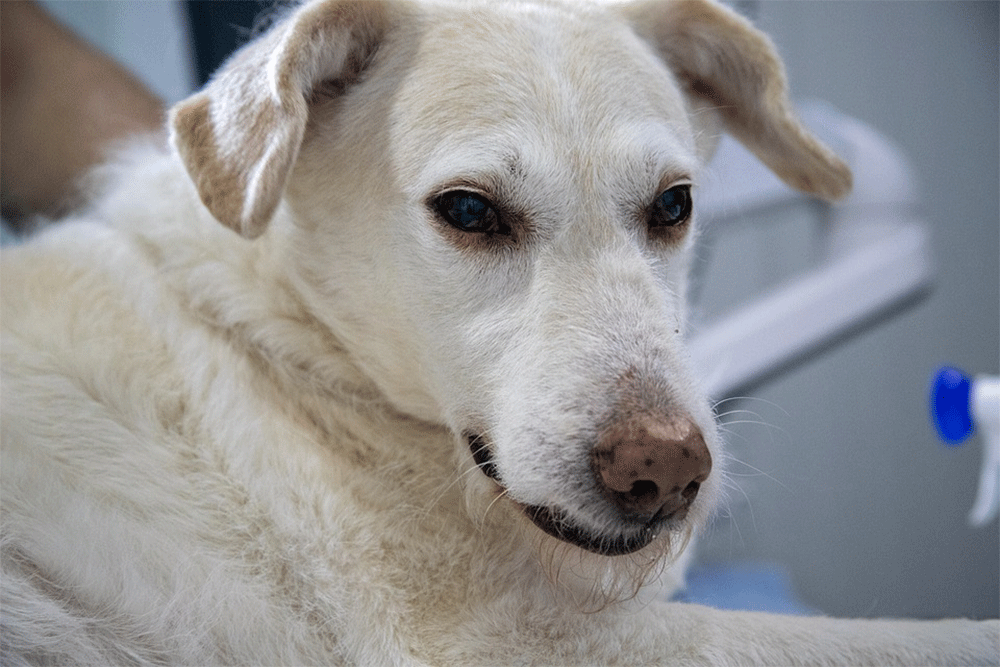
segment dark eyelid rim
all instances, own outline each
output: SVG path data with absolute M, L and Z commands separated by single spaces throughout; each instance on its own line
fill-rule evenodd
M 468 192 L 482 197 L 488 201 L 496 210 L 501 211 L 503 207 L 497 203 L 497 198 L 492 189 L 488 187 L 484 187 L 482 183 L 476 181 L 461 179 L 447 182 L 431 190 L 424 203 L 432 206 L 440 197 L 453 192 Z
M 643 209 L 642 219 L 646 222 L 646 228 L 651 238 L 670 244 L 678 243 L 687 233 L 690 228 L 690 224 L 695 214 L 695 206 L 693 193 L 695 189 L 695 183 L 690 177 L 673 175 L 661 180 L 661 186 L 651 200 Z M 680 186 L 688 186 L 691 200 L 691 212 L 682 224 L 670 226 L 650 226 L 648 222 L 659 197 L 668 190 Z
M 440 218 L 440 214 L 437 204 L 444 196 L 449 194 L 466 193 L 482 197 L 490 207 L 498 218 L 505 217 L 504 208 L 496 203 L 495 198 L 487 191 L 478 185 L 468 181 L 454 181 L 439 188 L 435 188 L 425 200 L 425 206 Z
M 506 231 L 500 232 L 468 232 L 456 229 L 445 221 L 441 222 L 448 228 L 443 231 L 447 233 L 453 232 L 461 236 L 477 238 L 482 237 L 485 241 L 478 240 L 470 242 L 463 241 L 460 245 L 467 246 L 477 243 L 502 244 L 518 243 L 530 232 L 530 226 L 523 216 L 504 205 L 501 197 L 497 196 L 492 188 L 486 187 L 479 181 L 468 179 L 456 179 L 446 182 L 431 190 L 429 195 L 425 198 L 424 204 L 436 217 L 441 218 L 435 203 L 444 195 L 457 192 L 464 192 L 483 197 L 493 210 Z
M 661 179 L 658 191 L 656 192 L 655 197 L 659 197 L 663 193 L 671 188 L 683 185 L 688 185 L 693 191 L 695 183 L 691 177 L 684 175 L 671 175 Z
M 687 177 L 673 177 L 662 179 L 660 187 L 654 195 L 651 201 L 648 205 L 650 207 L 655 206 L 658 199 L 667 191 L 680 186 L 687 186 L 692 202 L 692 216 L 693 214 L 694 194 L 695 186 L 693 180 Z
M 475 190 L 460 188 L 455 189 L 448 189 L 430 197 L 427 202 L 430 207 L 437 212 L 439 212 L 437 205 L 446 195 L 472 195 L 481 198 L 498 217 L 502 214 L 502 209 L 495 204 L 492 198 L 485 194 Z

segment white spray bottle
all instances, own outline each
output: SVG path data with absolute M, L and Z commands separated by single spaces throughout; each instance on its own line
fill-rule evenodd
M 958 369 L 943 366 L 936 374 L 932 383 L 930 402 L 932 420 L 941 439 L 950 446 L 960 446 L 974 431 L 979 435 L 983 448 L 983 459 L 976 499 L 968 517 L 969 523 L 975 527 L 983 526 L 997 516 L 1000 505 L 1000 378 L 993 376 L 978 376 L 971 379 Z

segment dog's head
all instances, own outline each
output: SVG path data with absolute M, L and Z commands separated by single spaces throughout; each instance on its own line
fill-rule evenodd
M 607 556 L 639 551 L 665 534 L 705 521 L 719 496 L 719 441 L 710 407 L 689 367 L 683 343 L 685 277 L 696 227 L 699 172 L 713 150 L 720 122 L 789 184 L 831 200 L 847 192 L 851 176 L 841 162 L 803 130 L 790 110 L 782 67 L 769 41 L 737 15 L 707 0 L 670 0 L 611 7 L 499 1 L 418 6 L 397 2 L 320 0 L 305 4 L 233 58 L 204 90 L 173 111 L 174 141 L 206 205 L 219 221 L 249 238 L 261 236 L 287 249 L 292 279 L 319 319 L 341 338 L 361 366 L 400 410 L 448 425 L 455 432 L 460 460 L 484 473 L 465 476 L 471 498 L 495 498 L 502 488 L 506 504 L 560 541 Z

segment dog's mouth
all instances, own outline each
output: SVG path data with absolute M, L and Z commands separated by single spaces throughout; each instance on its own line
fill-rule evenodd
M 541 506 L 520 504 L 526 516 L 539 528 L 551 536 L 585 550 L 604 556 L 618 556 L 633 553 L 649 545 L 670 521 L 682 517 L 657 515 L 643 523 L 632 526 L 630 531 L 616 536 L 597 535 L 575 524 L 563 511 Z M 476 464 L 480 471 L 504 489 L 503 483 L 500 478 L 489 447 L 482 435 L 466 434 L 466 438 Z

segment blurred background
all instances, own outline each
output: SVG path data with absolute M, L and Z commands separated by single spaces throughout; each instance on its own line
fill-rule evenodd
M 835 615 L 936 617 L 941 616 L 997 617 L 1000 597 L 997 520 L 978 530 L 964 522 L 975 495 L 982 453 L 978 441 L 952 450 L 941 445 L 928 422 L 928 384 L 937 365 L 950 363 L 975 373 L 997 374 L 1000 355 L 1000 237 L 998 126 L 998 2 L 784 2 L 762 1 L 748 7 L 757 25 L 773 37 L 786 63 L 792 91 L 797 98 L 820 98 L 879 131 L 899 147 L 915 172 L 917 214 L 926 224 L 936 271 L 929 293 L 920 301 L 757 388 L 738 406 L 760 416 L 734 415 L 734 421 L 758 419 L 768 425 L 745 423 L 729 426 L 731 450 L 752 467 L 732 466 L 743 493 L 733 493 L 732 519 L 721 521 L 702 548 L 704 558 L 777 561 L 791 569 L 793 588 L 806 603 Z
M 981 453 L 978 441 L 953 450 L 942 446 L 928 422 L 927 395 L 931 373 L 945 362 L 974 373 L 997 374 L 1000 366 L 1000 230 L 998 80 L 1000 26 L 997 2 L 743 1 L 734 4 L 774 39 L 785 61 L 795 98 L 822 100 L 879 131 L 902 151 L 915 174 L 916 214 L 927 226 L 936 272 L 929 289 L 870 325 L 740 392 L 741 400 L 721 403 L 731 448 L 736 459 L 730 504 L 700 547 L 701 563 L 776 563 L 788 574 L 795 596 L 808 607 L 834 615 L 932 617 L 950 616 L 997 617 L 1000 612 L 1000 540 L 996 521 L 973 530 L 965 522 L 975 494 Z M 93 2 L 43 2 L 58 18 L 130 68 L 168 103 L 184 98 L 199 81 L 187 8 L 177 1 Z M 727 281 L 726 264 L 698 267 L 711 272 L 716 283 Z M 229 25 L 212 27 L 229 40 L 247 33 Z

